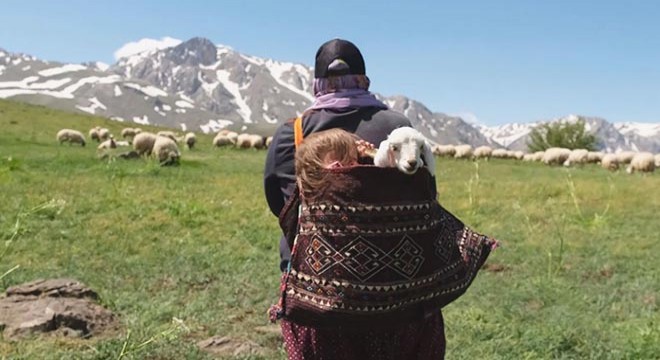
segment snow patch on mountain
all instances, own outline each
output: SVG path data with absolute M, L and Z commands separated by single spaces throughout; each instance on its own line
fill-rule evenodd
M 634 134 L 643 137 L 654 137 L 660 135 L 660 123 L 649 123 L 627 122 L 621 123 L 615 123 L 613 124 L 616 129 L 623 134 L 626 135 Z
M 164 91 L 160 89 L 153 86 L 149 85 L 144 86 L 133 83 L 125 83 L 124 86 L 134 89 L 143 93 L 148 96 L 153 97 L 166 97 L 168 94 Z
M 62 66 L 48 69 L 44 70 L 38 72 L 39 75 L 45 77 L 49 77 L 66 73 L 70 72 L 74 72 L 88 69 L 88 67 L 82 65 L 76 64 L 67 64 Z
M 217 70 L 216 72 L 218 79 L 223 85 L 232 95 L 234 97 L 233 101 L 238 107 L 237 111 L 243 119 L 245 123 L 252 123 L 251 117 L 252 115 L 252 111 L 246 101 L 240 93 L 240 89 L 238 84 L 230 80 L 231 73 L 225 70 Z
M 114 52 L 114 57 L 116 60 L 145 52 L 173 47 L 179 45 L 182 41 L 178 39 L 165 36 L 159 40 L 155 39 L 145 38 L 135 42 L 130 42 L 125 44 Z

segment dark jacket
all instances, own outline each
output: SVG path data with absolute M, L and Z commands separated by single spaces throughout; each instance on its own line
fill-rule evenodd
M 304 137 L 314 132 L 335 128 L 341 128 L 355 134 L 378 147 L 381 141 L 385 140 L 390 132 L 397 128 L 411 125 L 409 120 L 403 115 L 394 111 L 368 107 L 359 109 L 351 109 L 339 111 L 331 110 L 316 110 L 304 116 L 302 125 Z M 295 174 L 294 157 L 295 153 L 293 121 L 288 121 L 280 126 L 274 136 L 267 155 L 264 176 L 264 185 L 266 198 L 269 206 L 274 215 L 278 216 L 295 187 Z M 290 250 L 286 240 L 282 237 L 280 244 L 281 267 L 284 271 L 290 258 Z

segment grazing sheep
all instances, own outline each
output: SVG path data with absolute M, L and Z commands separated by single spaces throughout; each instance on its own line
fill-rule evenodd
M 656 154 L 655 157 L 655 164 L 656 168 L 659 168 L 660 166 L 660 154 Z
M 587 155 L 587 163 L 591 163 L 595 164 L 600 163 L 604 155 L 604 153 L 600 152 L 594 152 L 590 151 Z
M 99 144 L 97 148 L 98 150 L 111 149 L 117 148 L 117 144 L 112 135 L 109 136 L 111 137 L 107 140 L 106 140 Z
M 523 160 L 525 153 L 522 151 L 516 151 L 512 153 L 514 159 L 519 160 Z
M 110 133 L 109 129 L 105 128 L 99 128 L 98 131 L 99 141 L 104 141 L 109 139 L 110 137 Z
M 155 142 L 158 135 L 148 132 L 141 132 L 134 137 L 133 142 L 133 147 L 136 152 L 140 155 L 146 154 L 150 155 Z
M 132 139 L 133 138 L 139 133 L 138 128 L 125 128 L 121 130 L 121 135 L 124 139 L 128 138 Z
M 268 136 L 267 138 L 266 136 L 265 144 L 266 148 L 269 148 L 272 143 L 273 137 L 274 136 Z
M 619 167 L 619 163 L 618 158 L 616 154 L 606 154 L 602 157 L 601 162 L 601 167 L 608 170 L 613 171 L 617 170 Z
M 161 166 L 164 166 L 178 164 L 181 154 L 175 141 L 168 137 L 164 136 L 157 136 L 152 150 L 152 154 L 157 157 L 159 161 Z
M 545 153 L 544 151 L 538 151 L 534 153 L 533 154 L 533 161 L 540 162 L 542 161 Z
M 192 132 L 187 132 L 184 137 L 184 141 L 188 148 L 188 149 L 192 149 L 193 148 L 195 144 L 197 139 L 195 134 Z
M 236 147 L 241 148 L 250 148 L 251 146 L 251 135 L 246 133 L 242 133 L 237 136 Z
M 582 164 L 587 163 L 588 154 L 588 150 L 584 149 L 575 149 L 570 152 L 570 153 L 567 160 L 564 161 L 563 165 L 566 166 L 570 166 L 576 164 Z
M 65 142 L 69 142 L 71 144 L 77 143 L 84 147 L 86 144 L 84 135 L 79 131 L 71 129 L 61 129 L 56 136 L 57 141 L 61 144 Z
M 504 159 L 507 158 L 507 151 L 509 150 L 503 149 L 494 149 L 491 154 L 491 157 L 496 158 Z
M 265 138 L 260 135 L 259 135 L 254 134 L 249 136 L 250 147 L 256 149 L 260 149 L 265 148 Z
M 100 142 L 99 132 L 100 128 L 100 127 L 97 126 L 89 130 L 89 133 L 90 139 L 95 140 L 98 142 Z
M 571 151 L 565 148 L 558 148 L 554 147 L 546 150 L 543 157 L 542 161 L 547 165 L 561 165 L 567 160 L 570 155 Z
M 618 158 L 618 162 L 622 164 L 629 164 L 632 160 L 636 153 L 637 152 L 631 151 L 624 151 L 616 154 Z
M 213 140 L 213 144 L 215 147 L 219 147 L 227 145 L 233 145 L 235 144 L 227 135 L 218 133 Z
M 531 162 L 535 161 L 535 155 L 533 154 L 524 154 L 523 159 L 521 159 L 525 162 Z
M 454 156 L 456 151 L 455 146 L 451 145 L 437 145 L 433 148 L 433 152 L 435 155 L 442 156 L 447 156 L 452 157 Z
M 629 165 L 625 171 L 630 174 L 634 173 L 635 171 L 644 172 L 653 172 L 655 169 L 655 159 L 653 154 L 648 152 L 643 152 L 635 154 Z
M 171 131 L 160 131 L 155 135 L 160 136 L 167 137 L 174 141 L 178 143 L 178 135 L 175 133 Z
M 458 145 L 456 146 L 455 147 L 455 151 L 454 158 L 459 158 L 470 159 L 472 156 L 472 151 L 473 153 L 472 146 L 470 145 Z
M 402 127 L 394 130 L 389 134 L 387 139 L 381 142 L 374 158 L 374 165 L 381 167 L 396 167 L 402 172 L 406 174 L 413 174 L 420 168 L 426 165 L 428 171 L 434 176 L 435 174 L 435 159 L 429 144 L 420 132 L 410 127 Z
M 474 150 L 474 154 L 473 154 L 475 158 L 486 158 L 486 159 L 490 158 L 491 154 L 492 154 L 493 150 L 491 147 L 487 146 L 479 146 Z

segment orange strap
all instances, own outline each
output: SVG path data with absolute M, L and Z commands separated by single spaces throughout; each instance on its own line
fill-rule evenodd
M 302 117 L 297 117 L 294 122 L 294 142 L 296 149 L 299 145 L 303 140 L 302 118 Z

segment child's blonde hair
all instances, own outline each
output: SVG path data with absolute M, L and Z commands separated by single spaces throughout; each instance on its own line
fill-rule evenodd
M 358 136 L 342 129 L 335 128 L 314 133 L 306 137 L 296 150 L 295 161 L 296 176 L 299 182 L 300 189 L 304 197 L 308 199 L 313 198 L 323 186 L 325 180 L 328 173 L 326 168 L 329 155 L 332 161 L 337 161 L 341 164 L 348 165 L 352 163 L 356 163 L 359 157 L 356 141 L 360 139 Z

